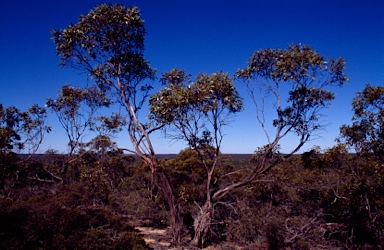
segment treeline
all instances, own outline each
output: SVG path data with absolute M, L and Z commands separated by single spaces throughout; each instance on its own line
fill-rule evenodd
M 322 151 L 318 148 L 285 160 L 255 181 L 238 189 L 215 205 L 215 214 L 205 244 L 230 248 L 236 245 L 249 249 L 379 249 L 384 239 L 384 205 L 383 188 L 384 168 L 372 155 L 350 155 L 342 145 Z M 53 176 L 59 175 L 66 156 L 51 151 L 40 157 L 26 160 L 12 153 L 2 153 L 0 163 L 2 171 L 0 209 L 0 241 L 5 249 L 148 249 L 143 240 L 134 229 L 135 226 L 149 226 L 162 228 L 169 226 L 168 208 L 157 187 L 152 185 L 151 175 L 148 166 L 130 156 L 125 156 L 113 151 L 85 153 L 74 162 L 68 173 L 68 181 L 66 185 L 56 181 Z M 174 186 L 174 194 L 181 207 L 182 235 L 185 242 L 194 236 L 193 218 L 205 196 L 205 169 L 199 157 L 192 149 L 185 149 L 174 158 L 161 160 L 162 167 Z M 213 177 L 213 190 L 241 178 L 251 170 L 250 164 L 241 164 L 241 159 L 220 155 L 221 168 Z M 229 172 L 237 173 L 230 179 L 223 173 Z

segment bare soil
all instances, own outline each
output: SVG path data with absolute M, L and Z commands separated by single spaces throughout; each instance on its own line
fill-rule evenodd
M 151 227 L 146 227 L 140 226 L 136 228 L 140 233 L 143 237 L 146 243 L 154 250 L 194 250 L 199 248 L 194 248 L 190 246 L 183 246 L 175 248 L 170 248 L 170 240 L 169 233 L 167 233 L 167 229 L 159 229 Z M 265 250 L 269 248 L 261 242 L 246 246 L 240 246 L 226 242 L 222 244 L 217 246 L 210 246 L 202 250 L 248 250 L 253 249 L 258 250 Z
M 158 250 L 169 249 L 170 242 L 170 238 L 168 237 L 167 236 L 167 232 L 166 234 L 167 229 L 158 229 L 150 227 L 136 227 L 137 230 L 139 230 L 145 241 L 149 246 L 155 250 Z

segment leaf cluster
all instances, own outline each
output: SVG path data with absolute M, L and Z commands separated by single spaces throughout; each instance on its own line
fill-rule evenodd
M 181 119 L 194 108 L 205 115 L 212 111 L 220 109 L 228 109 L 229 112 L 234 113 L 241 111 L 243 107 L 242 101 L 233 83 L 233 79 L 227 74 L 220 72 L 211 75 L 203 74 L 199 74 L 196 78 L 196 82 L 190 82 L 188 77 L 183 70 L 174 69 L 163 76 L 162 80 L 167 86 L 158 93 L 154 94 L 150 99 L 150 110 L 153 117 L 159 122 L 168 124 Z
M 228 74 L 221 72 L 215 73 L 211 75 L 203 74 L 198 75 L 195 82 L 191 82 L 188 75 L 182 70 L 175 69 L 163 75 L 162 82 L 168 85 L 159 92 L 151 96 L 149 101 L 150 105 L 150 118 L 160 124 L 167 126 L 174 126 L 177 134 L 182 138 L 186 140 L 191 147 L 196 147 L 199 145 L 210 145 L 217 132 L 226 124 L 228 116 L 240 112 L 243 108 L 243 102 L 233 83 L 233 79 Z
M 271 80 L 278 83 L 283 82 L 296 82 L 304 84 L 304 82 L 315 81 L 317 77 L 321 77 L 323 73 L 330 73 L 327 80 L 328 82 L 343 85 L 348 79 L 343 72 L 345 61 L 341 58 L 337 60 L 331 59 L 329 61 L 325 61 L 323 56 L 319 55 L 316 51 L 306 45 L 296 45 L 295 44 L 288 46 L 288 49 L 268 49 L 257 51 L 254 53 L 248 63 L 248 67 L 242 70 L 238 70 L 237 74 L 239 78 L 248 79 L 258 77 Z
M 384 87 L 380 86 L 372 86 L 368 83 L 362 92 L 358 92 L 352 103 L 352 108 L 354 112 L 352 119 L 353 125 L 343 125 L 340 129 L 341 135 L 339 139 L 341 141 L 345 141 L 349 146 L 354 146 L 357 152 L 364 153 L 373 153 L 383 160 L 384 150 Z
M 334 93 L 328 90 L 327 87 L 335 85 L 342 86 L 348 79 L 343 72 L 345 67 L 345 61 L 341 58 L 337 60 L 331 59 L 327 60 L 313 49 L 306 45 L 297 44 L 299 45 L 291 45 L 286 49 L 265 49 L 254 53 L 248 62 L 248 66 L 237 71 L 237 78 L 242 79 L 245 83 L 248 90 L 256 106 L 256 115 L 259 122 L 263 128 L 270 143 L 277 144 L 280 139 L 292 132 L 299 136 L 299 141 L 297 147 L 291 152 L 296 152 L 310 137 L 316 131 L 322 128 L 320 110 L 328 106 L 331 101 L 335 98 Z M 272 141 L 266 128 L 265 111 L 265 100 L 271 96 L 273 108 L 276 112 L 276 118 L 272 120 L 272 124 L 276 129 L 276 136 Z M 287 98 L 284 100 L 285 95 L 280 92 L 282 91 L 288 92 Z
M 78 24 L 72 24 L 63 30 L 52 30 L 53 35 L 52 40 L 55 41 L 57 54 L 61 57 L 61 65 L 76 68 L 84 71 L 94 78 L 100 87 L 104 90 L 114 88 L 118 91 L 123 91 L 122 95 L 132 99 L 131 102 L 135 101 L 137 91 L 141 91 L 148 92 L 153 86 L 146 84 L 139 86 L 139 83 L 146 78 L 153 78 L 155 72 L 143 57 L 145 28 L 143 19 L 141 18 L 139 9 L 135 7 L 125 7 L 120 4 L 103 4 L 98 6 L 87 14 L 80 16 Z
M 46 113 L 46 109 L 42 108 L 35 104 L 30 107 L 27 111 L 23 111 L 13 106 L 5 108 L 1 103 L 0 106 L 0 152 L 13 149 L 22 150 L 27 144 L 31 147 L 28 149 L 34 149 L 32 153 L 36 151 L 41 142 L 44 132 L 51 132 L 51 128 L 45 124 Z
M 56 99 L 49 98 L 46 103 L 46 106 L 50 108 L 57 113 L 61 113 L 63 117 L 67 117 L 67 119 L 76 117 L 81 109 L 81 105 L 84 104 L 88 107 L 94 110 L 104 106 L 107 107 L 112 103 L 108 99 L 105 92 L 99 90 L 95 87 L 82 88 L 80 87 L 74 87 L 67 84 L 62 86 L 61 90 L 59 92 L 59 97 Z

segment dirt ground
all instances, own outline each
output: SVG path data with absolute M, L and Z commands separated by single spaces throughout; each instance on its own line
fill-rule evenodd
M 140 231 L 140 234 L 142 234 L 145 241 L 149 246 L 155 250 L 158 250 L 169 249 L 170 241 L 169 237 L 167 237 L 166 233 L 166 229 L 157 229 L 150 227 L 136 227 L 136 229 Z
M 140 233 L 143 237 L 146 243 L 154 250 L 192 250 L 190 246 L 188 247 L 169 248 L 170 242 L 170 238 L 167 234 L 167 229 L 158 229 L 150 227 L 135 227 Z M 226 243 L 219 246 L 210 246 L 202 250 L 241 250 L 258 249 L 262 250 L 265 249 L 269 249 L 259 244 L 255 244 L 251 246 L 239 246 Z

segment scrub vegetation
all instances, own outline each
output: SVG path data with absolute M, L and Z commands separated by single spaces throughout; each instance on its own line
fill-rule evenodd
M 61 65 L 85 73 L 88 85 L 80 86 L 63 85 L 57 98 L 47 98 L 45 108 L 34 105 L 26 112 L 14 107 L 0 107 L 0 243 L 6 249 L 150 249 L 137 228 L 151 227 L 164 230 L 169 237 L 168 248 L 267 249 L 379 249 L 384 247 L 384 131 L 384 87 L 368 85 L 352 99 L 352 125 L 342 125 L 334 147 L 325 149 L 317 147 L 300 154 L 302 147 L 322 131 L 327 108 L 335 97 L 333 89 L 343 86 L 348 80 L 343 59 L 326 58 L 308 45 L 293 44 L 284 49 L 265 49 L 254 52 L 245 68 L 237 70 L 233 76 L 223 72 L 209 74 L 201 73 L 194 78 L 182 69 L 173 69 L 159 77 L 163 87 L 155 93 L 156 71 L 144 57 L 145 27 L 138 8 L 104 4 L 97 7 L 66 28 L 51 31 Z M 226 128 L 244 108 L 243 101 L 249 97 L 256 111 L 255 122 L 261 126 L 255 132 L 269 141 L 256 149 L 253 155 L 227 155 L 221 153 Z M 52 149 L 36 155 L 46 133 L 53 129 L 47 123 L 47 115 L 55 114 L 67 136 L 68 151 L 64 154 Z M 159 156 L 150 140 L 154 131 L 164 132 L 164 140 L 182 140 L 189 146 L 174 156 Z M 112 139 L 123 130 L 132 148 L 121 148 Z M 292 138 L 288 152 L 280 152 L 281 144 L 288 135 Z M 248 96 L 240 96 L 236 88 L 239 83 L 248 90 Z M 94 138 L 84 142 L 92 133 Z

